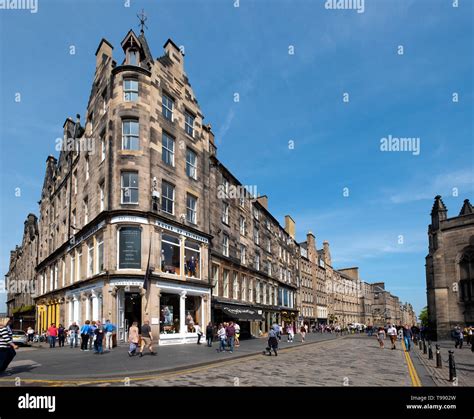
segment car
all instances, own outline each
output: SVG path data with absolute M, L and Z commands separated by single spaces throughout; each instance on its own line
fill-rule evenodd
M 12 335 L 13 343 L 19 345 L 26 346 L 28 343 L 28 339 L 27 335 L 24 331 L 20 330 L 12 330 Z

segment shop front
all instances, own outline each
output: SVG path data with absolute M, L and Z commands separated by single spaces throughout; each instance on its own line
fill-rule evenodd
M 196 325 L 199 325 L 203 331 L 210 320 L 210 305 L 211 297 L 209 288 L 196 285 L 167 282 L 158 280 L 156 286 L 159 291 L 159 317 L 152 317 L 151 324 L 159 324 L 159 344 L 163 345 L 187 343 L 197 343 Z
M 265 321 L 262 310 L 261 309 L 244 305 L 224 303 L 216 300 L 213 306 L 213 324 L 217 326 L 220 323 L 228 322 L 230 321 L 237 322 L 240 327 L 240 340 L 259 336 L 259 332 L 262 328 Z

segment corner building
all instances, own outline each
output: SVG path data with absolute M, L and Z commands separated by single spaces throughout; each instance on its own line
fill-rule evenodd
M 143 31 L 137 36 L 131 29 L 121 43 L 124 58 L 119 65 L 113 58 L 112 45 L 103 38 L 96 52 L 96 68 L 84 126 L 68 117 L 64 125 L 64 146 L 58 159 L 51 156 L 47 158 L 45 179 L 40 202 L 38 282 L 39 293 L 36 299 L 38 328 L 41 332 L 52 322 L 69 324 L 75 321 L 81 324 L 86 320 L 110 320 L 118 326 L 118 341 L 126 341 L 128 328 L 134 320 L 140 324 L 146 319 L 150 320 L 152 331 L 161 344 L 184 343 L 196 339 L 192 324 L 204 324 L 211 320 L 211 290 L 209 282 L 209 224 L 206 216 L 209 212 L 209 156 L 211 132 L 209 127 L 203 127 L 203 116 L 184 70 L 184 56 L 171 39 L 164 44 L 164 55 L 153 59 Z

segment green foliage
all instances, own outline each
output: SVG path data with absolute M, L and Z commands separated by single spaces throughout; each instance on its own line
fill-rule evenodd
M 418 317 L 420 321 L 423 326 L 427 326 L 428 324 L 428 309 L 426 305 L 421 311 Z

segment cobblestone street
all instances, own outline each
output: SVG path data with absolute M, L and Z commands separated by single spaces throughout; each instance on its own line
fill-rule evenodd
M 278 357 L 258 355 L 217 365 L 207 366 L 186 371 L 167 374 L 153 379 L 129 383 L 133 385 L 162 386 L 349 386 L 412 386 L 405 360 L 404 352 L 399 348 L 393 351 L 387 348 L 380 349 L 376 340 L 363 337 L 350 337 L 345 339 L 330 341 L 288 349 L 279 352 Z M 222 354 L 223 359 L 227 354 Z

